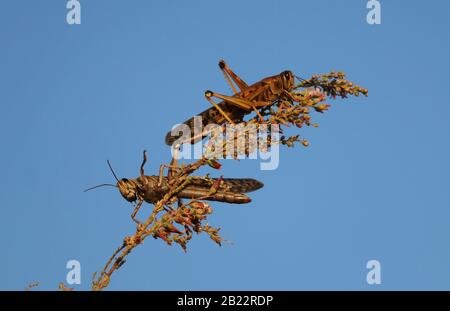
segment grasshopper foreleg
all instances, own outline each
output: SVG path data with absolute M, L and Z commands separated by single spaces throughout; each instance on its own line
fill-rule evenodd
M 132 220 L 136 222 L 138 225 L 141 224 L 135 217 L 139 210 L 142 205 L 143 201 L 141 198 L 136 205 L 136 206 L 131 216 Z

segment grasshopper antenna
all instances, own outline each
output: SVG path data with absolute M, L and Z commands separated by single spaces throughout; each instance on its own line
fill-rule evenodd
M 107 163 L 113 175 L 117 181 L 118 183 L 119 181 L 119 180 L 112 167 L 108 159 L 107 162 Z
M 82 192 L 87 192 L 87 191 L 95 189 L 101 187 L 106 186 L 117 187 L 115 188 L 119 187 L 116 185 L 105 183 L 106 184 L 101 184 L 87 189 Z M 107 163 L 113 175 L 117 181 L 118 183 L 119 181 L 119 180 L 112 167 L 108 159 L 107 162 Z
M 296 77 L 299 81 L 303 82 L 306 81 L 306 80 L 296 75 L 295 74 L 295 79 Z
M 117 187 L 116 185 L 110 184 L 102 184 L 95 186 L 87 189 L 82 192 L 86 192 L 100 187 L 106 186 Z

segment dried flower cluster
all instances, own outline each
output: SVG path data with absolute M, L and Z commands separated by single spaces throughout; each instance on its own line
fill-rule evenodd
M 367 96 L 369 91 L 347 80 L 343 72 L 332 72 L 328 74 L 315 75 L 308 79 L 303 79 L 287 96 L 281 97 L 272 105 L 260 109 L 259 114 L 247 121 L 234 126 L 227 124 L 226 128 L 222 126 L 222 132 L 213 132 L 204 152 L 208 158 L 237 158 L 241 155 L 248 156 L 257 150 L 264 151 L 277 142 L 292 148 L 297 141 L 305 147 L 309 147 L 309 142 L 305 139 L 300 139 L 298 134 L 287 137 L 283 135 L 283 127 L 289 127 L 294 126 L 298 128 L 305 126 L 318 127 L 318 123 L 313 123 L 310 113 L 313 110 L 320 113 L 327 111 L 331 105 L 324 102 L 330 97 L 334 99 L 337 97 L 346 98 L 350 95 L 358 96 L 362 94 Z M 250 128 L 253 124 L 258 131 L 240 130 Z M 223 144 L 223 148 L 217 148 L 218 141 Z M 274 131 L 282 136 L 272 135 Z

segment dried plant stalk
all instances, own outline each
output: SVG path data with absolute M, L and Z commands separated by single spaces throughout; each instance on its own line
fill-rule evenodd
M 212 207 L 207 203 L 203 201 L 216 192 L 220 185 L 220 179 L 213 183 L 208 176 L 202 177 L 193 177 L 192 174 L 204 165 L 208 165 L 216 169 L 220 168 L 219 159 L 223 158 L 224 152 L 228 146 L 235 146 L 231 153 L 232 158 L 237 158 L 241 155 L 247 156 L 261 147 L 262 145 L 251 143 L 258 139 L 255 134 L 244 131 L 237 135 L 231 135 L 221 141 L 221 148 L 217 148 L 212 139 L 206 145 L 204 153 L 205 156 L 193 163 L 181 166 L 176 172 L 170 183 L 170 188 L 163 198 L 156 203 L 152 212 L 145 222 L 139 223 L 133 235 L 125 237 L 122 244 L 116 249 L 99 274 L 94 273 L 92 286 L 92 290 L 100 291 L 109 285 L 112 274 L 122 266 L 133 249 L 144 242 L 147 237 L 151 236 L 157 239 L 161 239 L 169 245 L 178 244 L 185 252 L 187 244 L 194 234 L 204 232 L 215 242 L 220 246 L 223 240 L 219 233 L 220 228 L 211 227 L 206 221 L 208 215 L 212 213 Z M 341 72 L 332 72 L 328 74 L 315 75 L 309 79 L 302 79 L 301 83 L 294 88 L 289 98 L 283 97 L 274 101 L 273 105 L 261 108 L 256 116 L 245 122 L 244 126 L 253 124 L 258 126 L 267 125 L 263 129 L 270 139 L 264 144 L 264 148 L 269 148 L 275 143 L 293 147 L 298 141 L 305 147 L 309 145 L 308 141 L 296 135 L 288 137 L 282 136 L 276 141 L 270 140 L 272 128 L 268 125 L 276 125 L 278 133 L 283 134 L 283 127 L 295 126 L 299 128 L 306 126 L 318 127 L 317 123 L 312 123 L 310 114 L 312 110 L 322 113 L 329 109 L 330 105 L 323 102 L 329 97 L 333 98 L 338 97 L 345 98 L 351 95 L 357 96 L 361 94 L 368 96 L 368 91 L 345 79 L 345 74 Z M 210 192 L 205 197 L 193 200 L 183 204 L 178 201 L 177 194 L 185 188 L 194 178 L 199 178 L 211 183 Z M 226 129 L 225 125 L 220 128 L 219 133 L 224 134 Z M 242 140 L 238 135 L 247 135 L 247 139 Z M 238 144 L 244 140 L 243 146 Z

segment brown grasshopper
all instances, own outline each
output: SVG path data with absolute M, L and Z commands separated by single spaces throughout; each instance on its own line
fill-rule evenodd
M 227 122 L 230 124 L 238 123 L 243 121 L 244 116 L 254 111 L 262 119 L 258 109 L 272 105 L 281 98 L 287 98 L 295 100 L 289 92 L 295 87 L 295 77 L 291 71 L 284 71 L 277 75 L 265 78 L 249 86 L 228 67 L 224 60 L 220 60 L 219 66 L 232 89 L 235 94 L 231 96 L 222 95 L 208 90 L 205 93 L 205 98 L 214 106 L 184 122 L 184 126 L 188 126 L 192 132 L 194 132 L 195 122 L 195 118 L 201 117 L 202 125 L 204 129 L 208 124 L 216 124 L 221 125 Z M 183 132 L 180 125 L 166 135 L 165 141 L 167 145 L 171 145 L 177 140 L 183 137 L 182 141 L 189 141 L 193 144 L 207 136 L 208 132 L 203 132 L 199 135 L 184 138 L 180 132 Z M 214 103 L 213 97 L 221 99 L 221 103 Z M 240 91 L 238 92 L 233 82 L 237 85 Z
M 174 171 L 181 168 L 175 165 L 161 165 L 159 175 L 155 175 L 149 176 L 144 174 L 144 166 L 147 160 L 147 154 L 145 150 L 143 156 L 143 161 L 140 168 L 140 176 L 136 178 L 132 179 L 123 178 L 119 179 L 115 173 L 109 161 L 107 161 L 109 167 L 118 184 L 103 184 L 95 186 L 85 190 L 85 192 L 99 187 L 106 186 L 117 187 L 122 195 L 128 202 L 137 203 L 131 217 L 135 222 L 140 223 L 135 217 L 143 202 L 154 204 L 160 200 L 168 193 L 170 181 L 176 177 Z M 254 179 L 244 178 L 213 178 L 208 181 L 199 177 L 193 177 L 188 185 L 177 194 L 178 199 L 194 199 L 239 204 L 252 202 L 250 198 L 244 194 L 262 188 L 264 184 Z M 217 191 L 211 192 L 211 184 L 219 184 Z M 169 168 L 168 176 L 163 176 L 164 168 Z

